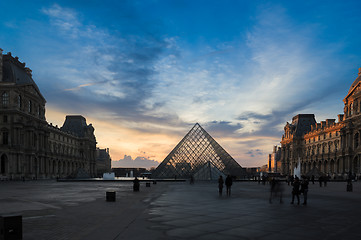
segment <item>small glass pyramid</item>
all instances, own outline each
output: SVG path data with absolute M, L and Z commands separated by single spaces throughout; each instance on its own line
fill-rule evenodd
M 245 175 L 245 171 L 198 123 L 197 122 L 190 131 L 186 135 L 152 173 L 152 178 L 189 178 L 192 176 L 198 180 L 217 180 L 221 174 L 224 178 L 227 174 L 236 177 L 240 177 Z

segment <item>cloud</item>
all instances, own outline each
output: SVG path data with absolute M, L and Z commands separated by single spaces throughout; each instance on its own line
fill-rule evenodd
M 266 161 L 267 154 L 281 138 L 284 124 L 298 113 L 313 113 L 321 104 L 334 106 L 335 100 L 330 100 L 330 96 L 341 92 L 339 85 L 343 78 L 345 64 L 334 56 L 343 44 L 321 42 L 318 37 L 323 27 L 317 24 L 296 21 L 292 13 L 280 5 L 261 5 L 243 26 L 248 32 L 228 32 L 227 42 L 223 38 L 200 40 L 198 44 L 176 31 L 167 33 L 167 18 L 155 17 L 137 11 L 137 5 L 132 1 L 120 1 L 117 14 L 111 18 L 111 25 L 86 17 L 88 9 L 75 9 L 56 4 L 40 9 L 48 21 L 28 28 L 36 31 L 33 49 L 41 49 L 42 56 L 33 70 L 36 81 L 44 91 L 49 106 L 67 113 L 81 114 L 92 118 L 100 144 L 111 144 L 111 152 L 118 156 L 126 155 L 138 156 L 140 150 L 148 153 L 160 162 L 197 121 L 238 161 L 244 166 Z M 203 38 L 197 35 L 191 38 Z
M 159 164 L 159 162 L 150 159 L 146 157 L 137 157 L 133 160 L 131 156 L 124 155 L 124 158 L 117 161 L 112 161 L 112 167 L 115 168 L 119 167 L 128 168 L 141 168 L 139 167 L 150 169 L 148 168 L 157 167 Z
M 45 14 L 50 18 L 51 23 L 64 33 L 65 33 L 72 37 L 73 38 L 77 38 L 79 34 L 82 24 L 79 22 L 77 14 L 74 10 L 67 8 L 61 7 L 61 6 L 57 4 L 53 4 L 52 7 L 48 8 L 43 8 L 42 11 Z
M 249 150 L 249 151 L 245 153 L 248 155 L 253 158 L 259 156 L 263 156 L 264 154 L 264 152 L 262 150 L 258 149 L 251 149 L 253 150 Z
M 47 101 L 55 103 L 60 108 L 67 108 L 72 107 L 73 111 L 90 111 L 95 108 L 105 112 L 112 112 L 112 115 L 124 120 L 131 119 L 135 121 L 152 121 L 163 117 L 148 115 L 152 110 L 144 102 L 152 96 L 156 73 L 153 66 L 170 41 L 159 37 L 152 30 L 151 24 L 145 25 L 137 32 L 133 29 L 119 33 L 92 25 L 82 21 L 81 14 L 75 10 L 55 4 L 48 8 L 43 8 L 42 12 L 48 16 L 50 25 L 61 32 L 53 32 L 65 43 L 59 43 L 59 54 L 54 54 L 52 63 L 47 66 L 46 76 L 50 72 L 53 76 L 52 84 L 45 83 L 46 87 L 51 90 Z M 138 19 L 133 16 L 126 19 L 128 25 L 139 25 Z M 85 102 L 88 104 L 69 104 L 74 102 Z M 169 114 L 165 114 L 166 120 Z M 64 91 L 67 92 L 64 97 Z

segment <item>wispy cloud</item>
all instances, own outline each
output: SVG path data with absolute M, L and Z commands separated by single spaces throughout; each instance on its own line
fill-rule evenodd
M 223 16 L 216 30 L 228 36 L 215 36 L 213 27 L 206 32 L 210 24 L 200 15 L 196 24 L 186 25 L 184 17 L 158 9 L 158 1 L 140 5 L 133 1 L 114 1 L 117 10 L 97 8 L 93 2 L 83 8 L 77 8 L 77 4 L 58 3 L 38 8 L 36 20 L 28 16 L 27 28 L 23 30 L 20 39 L 32 42 L 32 55 L 42 56 L 32 62 L 34 77 L 47 99 L 48 106 L 64 113 L 83 114 L 94 123 L 99 143 L 107 142 L 114 156 L 134 155 L 146 152 L 142 157 L 154 156 L 160 162 L 197 121 L 237 160 L 244 166 L 262 166 L 274 144 L 279 143 L 284 123 L 298 113 L 317 110 L 319 104 L 332 105 L 341 99 L 331 100 L 329 95 L 342 94 L 337 86 L 343 81 L 347 67 L 342 58 L 335 57 L 345 43 L 326 41 L 319 37 L 325 27 L 317 23 L 317 18 L 298 20 L 293 12 L 289 12 L 286 4 L 249 4 L 241 17 L 237 10 L 230 28 L 225 25 L 232 16 Z M 11 31 L 21 27 L 20 21 L 14 18 L 4 22 Z M 48 119 L 60 117 L 50 110 Z M 141 12 L 148 6 L 156 7 L 153 11 Z M 172 10 L 174 6 L 166 0 L 167 10 Z M 244 22 L 236 22 L 239 16 Z M 111 14 L 109 20 L 104 12 Z M 359 58 L 354 56 L 355 63 Z
M 80 29 L 82 26 L 78 19 L 78 14 L 74 10 L 67 8 L 61 7 L 61 6 L 57 4 L 53 4 L 50 8 L 44 8 L 43 7 L 42 12 L 48 16 L 49 16 L 51 23 L 64 33 L 67 34 L 72 37 L 75 38 L 79 37 Z

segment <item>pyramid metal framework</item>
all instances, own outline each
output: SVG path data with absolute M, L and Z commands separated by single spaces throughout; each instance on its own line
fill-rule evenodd
M 193 127 L 160 164 L 152 174 L 153 178 L 188 178 L 192 176 L 196 179 L 201 180 L 213 180 L 218 179 L 220 175 L 224 176 L 229 175 L 239 177 L 244 176 L 245 172 L 243 168 L 208 134 L 197 122 Z

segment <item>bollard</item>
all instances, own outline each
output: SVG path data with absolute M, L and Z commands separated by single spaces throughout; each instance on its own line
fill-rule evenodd
M 150 187 L 150 182 L 146 182 L 146 187 Z
M 109 201 L 114 202 L 116 199 L 116 192 L 114 191 L 107 191 L 106 194 L 106 201 Z
M 0 216 L 0 239 L 3 240 L 21 240 L 23 236 L 22 231 L 22 216 L 13 216 L 7 215 L 9 216 Z

